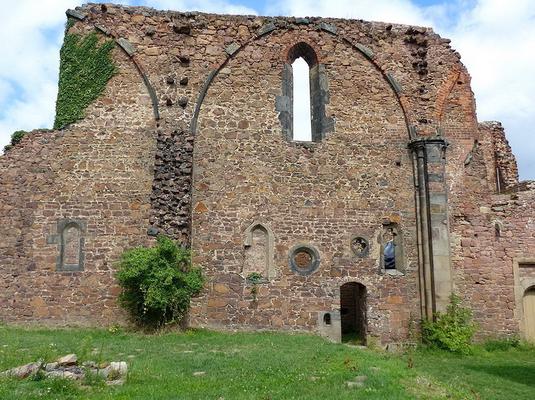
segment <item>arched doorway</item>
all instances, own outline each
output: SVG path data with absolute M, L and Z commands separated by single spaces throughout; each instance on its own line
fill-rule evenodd
M 340 286 L 340 308 L 342 341 L 348 342 L 348 341 L 366 344 L 366 332 L 367 328 L 366 311 L 366 287 L 360 283 L 350 282 Z
M 523 298 L 524 329 L 526 341 L 535 342 L 535 286 L 532 286 L 525 291 Z

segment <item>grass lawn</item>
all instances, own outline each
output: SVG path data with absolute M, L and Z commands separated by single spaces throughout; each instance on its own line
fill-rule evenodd
M 128 381 L 124 386 L 109 387 L 98 381 L 83 384 L 62 380 L 18 380 L 0 377 L 0 399 L 206 399 L 221 400 L 250 399 L 268 400 L 285 399 L 469 399 L 535 400 L 535 348 L 527 347 L 489 352 L 477 347 L 472 356 L 458 356 L 439 351 L 416 350 L 409 354 L 398 355 L 329 343 L 317 336 L 274 333 L 219 333 L 207 331 L 193 331 L 155 335 L 83 329 L 26 329 L 0 326 L 0 372 L 41 358 L 50 361 L 69 353 L 76 353 L 81 360 L 110 361 L 127 361 L 129 365 Z M 362 387 L 348 387 L 345 383 L 363 375 L 367 377 Z

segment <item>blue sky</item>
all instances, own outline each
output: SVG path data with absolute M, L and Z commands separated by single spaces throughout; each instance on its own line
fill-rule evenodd
M 476 98 L 479 121 L 498 120 L 503 123 L 519 164 L 521 179 L 535 179 L 535 82 L 533 78 L 535 71 L 535 0 L 278 0 L 122 0 L 116 2 L 134 5 L 144 5 L 160 9 L 191 10 L 219 13 L 340 17 L 393 22 L 429 26 L 443 36 L 452 39 L 452 46 L 459 52 L 472 77 L 472 87 Z M 19 0 L 11 2 L 5 1 L 0 2 L 0 50 L 3 57 L 0 63 L 0 146 L 7 144 L 11 133 L 18 129 L 50 128 L 53 122 L 59 62 L 59 50 L 61 46 L 66 9 L 81 5 L 84 1 L 72 0 Z

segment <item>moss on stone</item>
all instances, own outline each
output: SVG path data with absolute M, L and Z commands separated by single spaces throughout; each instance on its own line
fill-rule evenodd
M 98 35 L 94 32 L 84 37 L 77 34 L 66 34 L 60 54 L 60 67 L 58 96 L 56 104 L 56 113 L 54 125 L 54 129 L 60 129 L 83 118 L 85 109 L 102 94 L 109 80 L 118 71 L 111 56 L 111 52 L 114 46 L 114 42 L 109 40 L 99 45 Z

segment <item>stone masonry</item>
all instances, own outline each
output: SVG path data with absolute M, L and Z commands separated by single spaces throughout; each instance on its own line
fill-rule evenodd
M 119 290 L 114 279 L 115 264 L 124 249 L 153 243 L 154 235 L 165 234 L 190 247 L 208 279 L 203 293 L 192 302 L 189 325 L 225 329 L 265 329 L 314 331 L 336 340 L 351 333 L 388 342 L 407 340 L 411 324 L 445 309 L 450 293 L 458 293 L 473 310 L 482 337 L 523 334 L 522 295 L 535 284 L 535 186 L 519 182 L 515 160 L 500 123 L 478 123 L 468 73 L 448 41 L 427 28 L 357 20 L 231 16 L 163 11 L 140 7 L 89 4 L 67 12 L 70 32 L 85 34 L 95 31 L 103 38 L 116 40 L 113 58 L 120 71 L 109 82 L 104 94 L 85 111 L 85 119 L 57 131 L 35 130 L 0 158 L 0 320 L 12 323 L 34 322 L 50 324 L 107 325 L 127 322 L 116 301 Z M 292 86 L 291 63 L 302 56 L 310 66 L 312 141 L 292 141 Z

